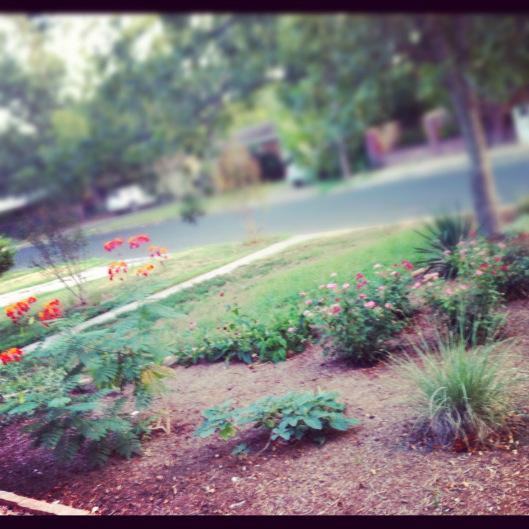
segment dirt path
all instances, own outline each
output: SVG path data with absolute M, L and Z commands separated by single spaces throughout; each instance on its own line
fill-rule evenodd
M 277 365 L 266 364 L 253 366 L 216 364 L 176 368 L 170 400 L 173 428 L 171 435 L 159 434 L 145 444 L 145 455 L 128 461 L 115 458 L 105 469 L 84 473 L 82 461 L 61 470 L 47 451 L 31 449 L 26 438 L 13 427 L 0 431 L 0 488 L 50 501 L 59 500 L 63 503 L 90 510 L 97 505 L 102 514 L 498 514 L 529 514 L 529 441 L 522 439 L 517 451 L 497 450 L 473 454 L 413 449 L 407 436 L 413 413 L 405 401 L 408 390 L 394 368 L 381 365 L 373 368 L 353 370 L 336 361 L 324 359 L 318 347 L 312 347 L 304 353 Z M 232 397 L 241 406 L 267 394 L 280 394 L 293 390 L 318 389 L 337 390 L 347 404 L 346 415 L 362 419 L 360 427 L 334 436 L 322 447 L 307 443 L 291 446 L 279 446 L 261 454 L 255 454 L 265 443 L 267 437 L 255 429 L 227 442 L 211 438 L 201 440 L 192 435 L 200 420 L 200 411 Z M 525 333 L 520 346 L 526 351 L 529 343 L 529 300 L 511 305 L 508 329 L 513 333 Z M 252 453 L 244 459 L 238 459 L 229 453 L 242 440 L 252 447 Z

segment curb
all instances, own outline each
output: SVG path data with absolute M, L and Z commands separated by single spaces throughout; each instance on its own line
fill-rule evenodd
M 22 496 L 12 493 L 0 490 L 0 504 L 21 509 L 37 515 L 81 516 L 92 515 L 89 511 L 75 508 L 58 503 L 51 503 Z

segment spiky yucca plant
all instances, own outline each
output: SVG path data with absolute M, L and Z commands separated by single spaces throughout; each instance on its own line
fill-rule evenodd
M 452 252 L 459 242 L 468 238 L 472 228 L 472 222 L 471 218 L 460 215 L 445 215 L 437 218 L 425 227 L 424 232 L 418 232 L 425 240 L 424 246 L 414 249 L 425 257 L 417 261 L 417 265 L 426 267 L 427 272 L 437 272 L 439 276 L 448 279 L 454 279 L 457 275 L 458 271 L 455 265 L 448 257 L 447 252 Z

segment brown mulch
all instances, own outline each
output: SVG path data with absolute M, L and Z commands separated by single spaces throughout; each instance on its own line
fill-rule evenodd
M 311 347 L 304 353 L 277 365 L 212 364 L 176 368 L 169 403 L 172 421 L 172 434 L 159 433 L 145 443 L 145 455 L 128 460 L 115 458 L 102 470 L 86 471 L 82 460 L 68 467 L 59 467 L 48 450 L 31 448 L 28 440 L 15 425 L 0 431 L 0 488 L 47 501 L 54 501 L 107 514 L 529 514 L 529 440 L 525 434 L 508 450 L 493 450 L 458 453 L 440 450 L 427 450 L 411 443 L 410 434 L 414 411 L 406 401 L 409 391 L 395 368 L 381 364 L 371 368 L 353 369 L 336 360 L 324 358 L 319 347 Z M 317 389 L 338 391 L 347 408 L 347 415 L 361 419 L 361 425 L 345 433 L 335 434 L 321 448 L 309 442 L 295 445 L 278 445 L 258 454 L 266 442 L 266 433 L 250 430 L 227 442 L 213 438 L 199 439 L 192 434 L 201 421 L 200 411 L 230 398 L 240 405 L 245 405 L 265 395 Z M 529 344 L 529 299 L 510 303 L 507 334 L 521 336 L 519 347 L 525 352 Z M 250 455 L 238 458 L 230 454 L 233 447 L 244 441 L 252 448 Z M 415 322 L 425 330 L 431 322 L 428 315 L 419 314 Z M 412 329 L 403 334 L 413 336 Z

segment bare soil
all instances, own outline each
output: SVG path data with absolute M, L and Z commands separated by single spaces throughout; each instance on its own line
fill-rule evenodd
M 68 467 L 59 467 L 48 450 L 31 448 L 28 439 L 15 424 L 0 432 L 0 489 L 90 510 L 96 507 L 100 514 L 519 514 L 529 514 L 529 436 L 522 431 L 511 448 L 459 453 L 442 450 L 431 450 L 413 444 L 410 434 L 415 412 L 407 401 L 409 389 L 393 366 L 381 364 L 371 368 L 354 369 L 337 360 L 324 358 L 318 346 L 310 349 L 277 365 L 208 364 L 176 368 L 168 401 L 160 404 L 171 409 L 172 429 L 170 435 L 161 432 L 145 442 L 144 456 L 126 460 L 115 458 L 104 469 L 87 471 L 81 458 Z M 202 440 L 192 434 L 201 421 L 200 411 L 229 399 L 242 406 L 268 394 L 280 394 L 293 390 L 314 390 L 337 390 L 347 406 L 346 415 L 361 419 L 361 425 L 347 432 L 330 436 L 322 448 L 308 442 L 291 445 L 277 445 L 258 453 L 266 443 L 267 433 L 252 429 L 227 442 L 212 437 Z M 529 355 L 529 299 L 510 303 L 506 334 L 520 337 L 519 348 Z M 249 456 L 231 456 L 232 447 L 245 441 L 251 449 Z M 414 323 L 427 330 L 431 321 L 427 315 L 419 314 Z M 403 338 L 414 335 L 410 327 Z

